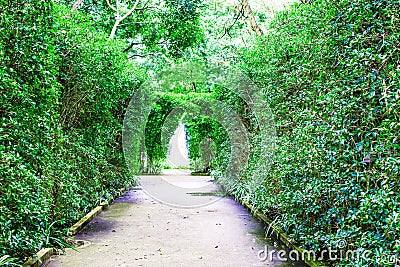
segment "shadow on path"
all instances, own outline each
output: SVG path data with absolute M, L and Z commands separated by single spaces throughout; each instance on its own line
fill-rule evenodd
M 45 265 L 49 267 L 64 266 L 78 267 L 140 266 L 232 266 L 305 266 L 299 263 L 272 261 L 261 261 L 258 257 L 258 251 L 267 247 L 272 250 L 272 244 L 267 242 L 264 238 L 264 226 L 254 219 L 245 208 L 230 198 L 216 196 L 212 193 L 193 193 L 185 196 L 195 202 L 197 198 L 220 199 L 208 205 L 195 208 L 179 208 L 157 202 L 147 194 L 143 192 L 142 187 L 135 187 L 118 199 L 83 229 L 75 238 L 79 240 L 89 241 L 85 247 L 79 248 L 79 253 L 68 248 L 64 255 L 55 256 Z M 175 175 L 167 173 L 151 180 L 156 191 L 158 179 L 168 179 L 180 186 L 184 185 L 188 188 L 203 183 L 210 183 L 210 176 L 193 176 Z M 212 190 L 218 190 L 213 183 Z

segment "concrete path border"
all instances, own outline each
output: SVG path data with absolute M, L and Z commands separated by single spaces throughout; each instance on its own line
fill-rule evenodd
M 274 225 L 272 220 L 267 216 L 254 208 L 251 204 L 245 201 L 240 201 L 240 203 L 250 211 L 253 216 L 259 220 L 264 222 L 265 223 L 272 229 L 275 234 L 275 237 L 284 244 L 288 247 L 293 250 L 295 250 L 300 254 L 298 255 L 303 255 L 303 252 L 306 250 L 295 245 L 294 244 L 292 240 L 290 240 L 286 233 L 281 229 Z M 306 258 L 302 260 L 309 266 L 312 267 L 325 267 L 327 266 L 323 263 L 318 261 L 311 260 Z
M 103 202 L 88 213 L 72 226 L 70 227 L 69 234 L 74 235 L 76 234 L 94 218 L 106 207 L 111 204 L 113 200 L 121 195 L 130 188 L 121 188 L 115 196 L 108 199 Z M 39 267 L 46 263 L 50 258 L 52 256 L 58 253 L 58 250 L 54 248 L 42 248 L 39 252 L 27 260 L 22 266 L 25 267 Z
M 273 221 L 264 214 L 257 210 L 249 203 L 245 201 L 240 201 L 241 204 L 249 210 L 254 217 L 263 222 L 267 224 L 274 231 L 276 238 L 290 248 L 297 251 L 301 255 L 305 250 L 293 244 L 293 242 L 291 241 L 283 230 L 273 225 Z M 114 198 L 110 198 L 96 207 L 83 217 L 77 223 L 70 227 L 70 234 L 75 235 L 94 218 L 106 207 L 111 204 Z M 37 256 L 31 258 L 23 264 L 23 267 L 39 267 L 45 263 L 49 260 L 51 256 L 57 254 L 57 249 L 53 248 L 43 248 L 36 254 Z M 311 267 L 326 267 L 326 265 L 321 262 L 311 260 L 307 259 L 304 259 L 304 262 Z M 119 196 L 128 189 L 121 188 L 115 198 Z

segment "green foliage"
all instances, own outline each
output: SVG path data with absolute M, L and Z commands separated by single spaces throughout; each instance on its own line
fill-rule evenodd
M 176 57 L 182 56 L 184 50 L 202 42 L 203 40 L 203 34 L 199 22 L 199 8 L 200 0 L 166 0 L 166 5 L 170 11 L 168 15 L 163 18 L 163 25 L 165 25 L 165 29 L 163 35 L 165 35 L 164 39 L 168 40 L 167 48 L 170 54 Z
M 184 51 L 190 47 L 200 45 L 203 41 L 203 33 L 200 27 L 199 16 L 200 9 L 198 0 L 187 0 L 177 1 L 166 0 L 164 1 L 148 1 L 140 2 L 138 8 L 119 25 L 117 31 L 117 38 L 126 42 L 125 46 L 120 51 L 128 50 L 131 55 L 139 55 L 144 56 L 148 54 L 154 55 L 159 53 L 174 58 L 181 57 Z M 88 15 L 91 25 L 98 31 L 109 34 L 115 22 L 115 13 L 107 4 L 105 0 L 99 1 L 89 0 L 84 2 L 79 10 Z M 121 10 L 128 10 L 134 6 L 135 1 L 131 0 L 119 1 Z M 66 0 L 61 2 L 68 7 L 72 7 L 76 0 Z M 116 6 L 115 1 L 110 0 L 111 5 Z
M 349 250 L 372 250 L 370 257 L 365 260 L 343 262 L 339 265 L 360 266 L 371 266 L 384 265 L 384 255 L 398 257 L 400 251 L 398 245 L 400 226 L 398 217 L 400 212 L 399 167 L 399 138 L 400 52 L 399 48 L 400 32 L 400 5 L 398 1 L 313 1 L 309 4 L 294 4 L 291 9 L 277 14 L 265 36 L 253 49 L 241 51 L 241 67 L 259 86 L 267 97 L 270 107 L 274 111 L 278 136 L 275 162 L 271 170 L 265 174 L 265 184 L 258 188 L 250 187 L 252 172 L 236 188 L 236 197 L 248 199 L 261 210 L 275 218 L 279 216 L 279 225 L 289 232 L 291 237 L 305 247 L 318 250 L 334 245 L 339 239 L 346 239 Z
M 1 52 L 0 87 L 1 92 L 0 163 L 0 254 L 24 259 L 43 247 L 64 245 L 62 239 L 66 234 L 67 228 L 102 200 L 115 194 L 120 187 L 135 184 L 124 164 L 121 145 L 122 118 L 127 101 L 140 82 L 136 77 L 143 75 L 127 59 L 125 55 L 120 52 L 124 44 L 109 40 L 89 25 L 86 17 L 69 11 L 44 0 L 26 3 L 21 1 L 2 2 L 0 41 Z
M 148 164 L 148 169 L 144 172 L 160 172 L 160 164 L 166 160 L 166 152 L 163 146 L 161 138 L 162 132 L 162 128 L 165 122 L 168 115 L 174 108 L 182 102 L 183 95 L 179 94 L 169 93 L 165 93 L 167 94 L 162 94 L 159 100 L 153 106 L 147 121 L 145 135 L 145 141 Z
M 163 127 L 176 127 L 181 120 L 185 125 L 187 133 L 189 157 L 192 162 L 200 159 L 202 155 L 200 148 L 200 144 L 203 139 L 208 138 L 212 139 L 217 144 L 217 151 L 222 151 L 222 148 L 229 147 L 227 143 L 227 134 L 223 127 L 215 121 L 207 117 L 192 117 L 196 112 L 187 110 L 187 103 L 191 103 L 191 108 L 195 110 L 199 108 L 191 101 L 201 99 L 206 101 L 214 96 L 208 93 L 183 92 L 186 90 L 179 88 L 175 88 L 174 92 L 160 93 L 160 98 L 153 106 L 147 121 L 145 135 L 145 143 L 147 159 L 147 167 L 141 170 L 145 172 L 160 172 L 159 167 L 166 161 L 166 148 L 162 142 L 162 135 Z M 168 129 L 167 138 L 164 142 L 168 142 L 173 133 L 175 128 Z M 204 90 L 204 85 L 199 84 L 196 89 L 200 92 Z M 185 115 L 185 109 L 189 113 Z M 172 126 L 167 124 L 172 122 Z
M 189 158 L 194 167 L 194 171 L 207 172 L 213 170 L 221 172 L 225 170 L 227 161 L 226 159 L 230 153 L 230 146 L 228 134 L 222 125 L 211 118 L 207 117 L 200 117 L 198 118 L 194 118 L 187 122 L 185 124 L 187 130 Z M 212 154 L 213 150 L 216 152 L 212 159 L 211 163 L 208 167 L 203 157 L 208 153 Z M 208 145 L 209 142 L 203 143 L 207 139 L 214 142 Z M 211 145 L 214 144 L 215 148 Z
M 12 262 L 18 259 L 16 258 L 11 258 L 7 255 L 5 255 L 0 258 L 0 266 L 6 265 L 7 264 L 9 266 L 19 266 L 16 264 Z
M 320 251 L 345 238 L 348 250 L 371 250 L 370 258 L 334 263 L 340 266 L 385 266 L 383 255 L 399 257 L 400 222 L 399 157 L 400 115 L 399 111 L 400 79 L 400 2 L 387 0 L 371 1 L 351 0 L 305 1 L 275 15 L 263 37 L 253 45 L 244 34 L 243 22 L 231 27 L 232 41 L 220 38 L 230 26 L 231 10 L 201 10 L 199 0 L 164 1 L 157 7 L 137 10 L 118 27 L 117 40 L 107 39 L 114 22 L 114 14 L 104 1 L 85 1 L 81 9 L 74 12 L 68 11 L 74 1 L 59 1 L 64 7 L 49 0 L 21 1 L 4 1 L 0 2 L 0 223 L 0 256 L 0 264 L 17 258 L 20 262 L 44 246 L 65 246 L 62 239 L 68 227 L 103 199 L 114 195 L 119 188 L 135 183 L 125 166 L 121 145 L 122 120 L 129 99 L 147 75 L 143 69 L 133 64 L 123 52 L 132 43 L 128 55 L 155 52 L 174 59 L 201 58 L 208 56 L 207 61 L 225 60 L 239 57 L 235 62 L 261 89 L 275 115 L 277 134 L 277 148 L 273 166 L 268 173 L 258 173 L 256 164 L 262 144 L 255 119 L 246 103 L 229 90 L 208 84 L 181 84 L 159 98 L 148 118 L 145 139 L 148 159 L 153 170 L 165 164 L 165 150 L 161 141 L 162 128 L 170 113 L 183 103 L 198 98 L 206 101 L 212 99 L 224 102 L 236 111 L 249 133 L 252 148 L 249 167 L 244 175 L 231 191 L 237 198 L 245 199 L 270 216 L 302 246 Z M 211 168 L 219 175 L 227 167 L 231 151 L 227 133 L 220 124 L 208 117 L 183 117 L 188 135 L 190 157 L 194 166 L 207 171 Z M 218 152 L 210 166 L 205 166 L 200 143 L 205 139 L 212 139 Z M 143 65 L 156 71 L 164 68 L 157 57 L 153 61 L 147 60 Z M 266 182 L 255 187 L 252 177 L 263 175 Z M 126 1 L 127 9 L 134 1 Z M 200 108 L 193 103 L 193 111 Z

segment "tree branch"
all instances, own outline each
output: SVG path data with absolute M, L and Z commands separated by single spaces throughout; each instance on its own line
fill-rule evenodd
M 109 2 L 109 0 L 106 0 L 109 7 L 115 11 L 116 15 L 115 22 L 109 37 L 109 39 L 113 39 L 115 35 L 117 28 L 120 23 L 121 22 L 130 15 L 131 15 L 133 11 L 137 9 L 138 3 L 139 5 L 140 0 L 136 0 L 134 5 L 133 6 L 126 14 L 121 17 L 119 11 L 119 0 L 116 0 L 116 7 L 111 6 L 111 5 Z M 146 4 L 148 3 L 147 1 Z
M 132 42 L 128 47 L 123 50 L 124 53 L 128 52 L 133 46 L 142 44 L 143 43 L 136 42 Z
M 262 30 L 257 23 L 254 15 L 247 0 L 241 0 L 241 5 L 243 6 L 245 15 L 248 17 L 251 28 L 258 36 L 260 36 L 264 34 Z
M 237 22 L 241 17 L 243 17 L 244 10 L 244 6 L 242 5 L 240 5 L 240 7 L 239 11 L 235 17 L 234 16 L 234 21 L 229 27 L 224 29 L 224 33 L 220 38 L 220 39 L 223 38 L 227 33 L 228 35 L 228 36 L 232 38 L 231 34 L 230 36 L 230 31 L 231 29 Z
M 125 51 L 125 53 L 129 51 L 132 47 L 136 45 L 141 45 L 146 43 L 136 42 L 132 42 L 128 47 L 123 50 L 124 53 Z M 162 41 L 157 43 L 158 45 L 165 44 L 168 42 L 166 41 Z
M 139 21 L 137 22 L 129 22 L 120 24 L 120 26 L 135 24 L 154 24 L 158 22 L 151 22 L 143 21 Z
M 156 9 L 162 10 L 156 6 L 145 6 L 143 7 L 134 9 L 136 10 L 140 10 L 153 9 L 153 8 Z
M 133 7 L 131 7 L 133 8 L 129 10 L 120 20 L 121 21 L 125 19 L 127 17 L 136 9 L 138 4 L 139 4 L 140 0 L 136 0 L 136 1 Z
M 77 0 L 73 5 L 71 9 L 71 11 L 77 10 L 81 5 L 84 1 L 85 0 Z
M 155 53 L 149 53 L 145 55 L 135 54 L 133 54 L 128 57 L 130 59 L 134 57 L 142 57 L 142 58 L 146 57 L 150 55 L 155 55 Z
M 110 8 L 116 12 L 118 12 L 118 10 L 110 4 L 109 0 L 106 0 L 107 4 Z

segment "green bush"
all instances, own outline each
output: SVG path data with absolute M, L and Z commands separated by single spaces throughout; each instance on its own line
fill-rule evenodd
M 47 0 L 29 2 L 17 1 L 2 1 L 0 19 L 0 57 L 2 63 L 0 67 L 1 115 L 0 140 L 0 254 L 14 256 L 22 260 L 44 247 L 58 245 L 66 234 L 66 229 L 103 199 L 114 195 L 120 187 L 135 184 L 135 180 L 129 175 L 124 163 L 121 144 L 122 121 L 125 107 L 131 95 L 141 82 L 138 78 L 144 74 L 131 64 L 122 52 L 124 45 L 116 41 L 110 41 L 103 35 L 96 32 L 79 12 L 73 13 Z
M 273 167 L 265 176 L 265 183 L 259 188 L 250 187 L 252 173 L 238 185 L 235 191 L 238 198 L 249 199 L 257 207 L 275 219 L 279 216 L 278 223 L 295 240 L 304 247 L 320 251 L 328 246 L 334 247 L 339 240 L 346 239 L 348 250 L 372 250 L 368 260 L 344 261 L 338 265 L 361 266 L 372 266 L 385 265 L 383 256 L 399 257 L 400 248 L 396 242 L 400 232 L 399 147 L 400 125 L 399 121 L 400 69 L 400 5 L 398 1 L 332 1 L 311 1 L 307 4 L 295 4 L 289 9 L 277 14 L 262 40 L 251 49 L 241 52 L 240 66 L 258 85 L 266 96 L 275 116 L 277 132 L 277 149 Z

